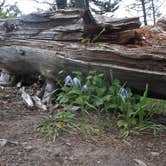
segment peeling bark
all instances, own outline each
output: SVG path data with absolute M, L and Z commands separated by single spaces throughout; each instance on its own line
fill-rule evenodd
M 76 11 L 59 10 L 61 11 L 38 14 L 32 14 L 15 19 L 0 20 L 0 67 L 6 69 L 10 72 L 21 76 L 43 74 L 50 79 L 56 79 L 58 71 L 65 70 L 69 72 L 73 70 L 80 70 L 83 72 L 93 69 L 106 72 L 106 77 L 108 72 L 111 69 L 115 78 L 119 79 L 122 83 L 127 82 L 128 86 L 140 92 L 144 90 L 147 82 L 149 85 L 149 91 L 153 96 L 162 97 L 166 97 L 165 87 L 166 83 L 166 46 L 159 41 L 162 36 L 161 42 L 165 42 L 165 33 L 160 34 L 158 43 L 156 41 L 149 43 L 148 38 L 149 36 L 154 38 L 161 32 L 156 32 L 154 36 L 151 29 L 140 31 L 140 23 L 138 18 L 118 19 L 108 19 L 101 22 L 101 18 L 94 18 L 89 11 L 75 10 Z M 146 32 L 151 32 L 150 35 L 146 35 Z M 147 38 L 146 41 L 143 37 Z M 143 45 L 145 43 L 148 45 Z

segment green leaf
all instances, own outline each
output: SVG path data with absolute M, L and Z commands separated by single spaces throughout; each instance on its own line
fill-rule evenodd
M 85 103 L 87 107 L 88 105 L 88 107 L 93 109 L 96 110 L 98 109 L 93 105 L 86 101 Z
M 110 107 L 108 108 L 113 109 L 117 109 L 117 104 L 110 104 Z
M 78 97 L 74 103 L 79 105 L 81 105 L 79 106 L 84 105 L 84 101 L 82 97 L 80 97 L 82 96 Z
M 94 101 L 95 106 L 99 106 L 103 104 L 103 99 L 98 97 L 96 97 Z
M 66 96 L 64 96 L 59 100 L 60 104 L 67 103 L 69 102 L 69 98 Z
M 104 102 L 109 102 L 111 100 L 112 96 L 111 95 L 107 95 L 103 97 Z
M 96 90 L 97 96 L 101 96 L 104 95 L 105 91 L 106 91 L 106 87 L 101 87 L 103 88 L 97 88 Z
M 128 123 L 123 120 L 119 120 L 117 123 L 118 127 L 123 128 L 121 127 L 128 128 Z

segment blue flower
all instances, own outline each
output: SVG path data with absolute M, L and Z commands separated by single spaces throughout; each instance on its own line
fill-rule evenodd
M 71 86 L 73 83 L 73 81 L 70 75 L 68 75 L 65 79 L 65 86 Z
M 124 99 L 128 97 L 128 93 L 126 89 L 125 88 L 121 88 L 119 92 L 121 97 Z
M 74 77 L 73 80 L 73 86 L 76 87 L 81 87 L 81 83 L 79 79 L 76 77 Z
M 83 84 L 82 91 L 83 93 L 87 93 L 88 92 L 88 88 L 86 84 L 84 86 Z

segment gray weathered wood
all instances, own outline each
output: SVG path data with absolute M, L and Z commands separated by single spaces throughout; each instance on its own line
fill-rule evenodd
M 138 28 L 140 25 L 139 18 L 121 19 L 109 21 L 109 23 L 103 23 L 96 20 L 96 22 L 88 9 L 87 11 L 78 10 L 70 11 L 66 10 L 61 10 L 59 11 L 43 13 L 35 13 L 15 19 L 9 19 L 5 20 L 0 18 L 0 36 L 7 38 L 28 39 L 42 39 L 46 40 L 67 41 L 79 41 L 83 37 L 94 37 L 101 32 L 104 27 L 105 29 L 103 35 L 108 33 L 112 33 L 122 31 L 129 29 Z M 93 31 L 93 36 L 92 34 Z
M 0 67 L 8 70 L 8 71 L 18 75 L 27 75 L 44 74 L 47 78 L 56 79 L 57 73 L 61 70 L 65 70 L 69 72 L 73 70 L 80 70 L 84 72 L 94 69 L 105 72 L 107 77 L 107 72 L 111 69 L 115 78 L 119 79 L 122 83 L 127 82 L 128 86 L 140 92 L 144 91 L 147 82 L 149 85 L 149 91 L 153 96 L 157 96 L 159 98 L 166 98 L 166 93 L 165 89 L 166 85 L 166 46 L 157 46 L 134 48 L 130 48 L 121 45 L 99 42 L 105 36 L 109 37 L 112 33 L 123 32 L 124 30 L 139 27 L 138 19 L 130 19 L 114 20 L 104 23 L 92 20 L 92 24 L 86 24 L 84 11 L 63 11 L 52 12 L 48 13 L 34 14 L 15 19 L 4 20 L 0 20 Z M 89 40 L 81 42 L 81 38 L 84 40 L 89 37 L 96 38 L 96 43 L 89 43 Z M 103 33 L 105 34 L 99 34 L 103 27 L 107 30 Z M 92 18 L 90 14 L 89 21 Z M 135 22 L 134 26 L 131 25 Z
M 129 87 L 136 89 L 139 91 L 143 91 L 147 82 L 149 85 L 149 92 L 161 98 L 166 96 L 165 90 L 166 80 L 166 66 L 166 56 L 154 56 L 153 54 L 149 54 L 149 57 L 145 56 L 140 57 L 136 58 L 137 57 L 132 56 L 132 50 L 128 50 L 130 54 L 126 52 L 126 56 L 122 56 L 120 50 L 115 51 L 120 55 L 115 55 L 114 60 L 112 60 L 111 51 L 115 54 L 112 50 L 117 48 L 113 47 L 109 49 L 105 50 L 98 48 L 87 46 L 89 47 L 73 44 L 73 48 L 70 46 L 63 48 L 63 42 L 57 51 L 43 49 L 39 48 L 24 46 L 15 46 L 17 45 L 10 46 L 6 46 L 0 47 L 0 66 L 6 68 L 12 72 L 22 75 L 30 74 L 39 73 L 45 74 L 48 78 L 56 79 L 57 73 L 61 70 L 65 70 L 69 72 L 73 70 L 79 70 L 85 72 L 94 69 L 101 71 L 107 72 L 111 69 L 115 78 L 119 79 L 122 83 L 126 82 Z M 140 63 L 146 66 L 145 63 L 150 66 L 146 69 L 141 69 L 138 64 Z M 101 59 L 102 54 L 106 58 L 105 60 Z M 156 59 L 155 63 L 152 65 L 153 59 Z M 98 53 L 94 56 L 93 58 L 94 53 Z M 76 52 L 78 56 L 74 55 Z M 132 62 L 131 57 L 133 57 L 133 61 Z M 127 64 L 122 61 L 125 60 Z M 117 61 L 119 56 L 119 62 Z

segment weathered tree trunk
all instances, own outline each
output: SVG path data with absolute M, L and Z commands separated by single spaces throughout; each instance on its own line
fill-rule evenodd
M 153 20 L 153 24 L 157 23 L 156 22 L 156 11 L 155 7 L 154 0 L 151 0 L 152 10 Z
M 147 25 L 147 14 L 145 4 L 145 0 L 141 0 L 142 9 L 144 22 L 144 25 Z
M 108 71 L 112 69 L 113 76 L 121 81 L 122 83 L 127 82 L 128 86 L 140 92 L 144 90 L 147 83 L 149 84 L 149 93 L 160 98 L 166 98 L 166 93 L 165 89 L 166 83 L 166 47 L 161 45 L 156 45 L 145 47 L 134 47 L 135 43 L 130 39 L 135 37 L 135 32 L 128 37 L 129 32 L 133 32 L 136 27 L 137 29 L 140 25 L 138 18 L 115 20 L 111 20 L 103 22 L 97 19 L 95 20 L 92 16 L 89 11 L 61 11 L 39 14 L 33 14 L 16 19 L 0 20 L 0 67 L 18 75 L 27 75 L 42 74 L 51 79 L 56 79 L 58 71 L 65 70 L 69 72 L 73 70 L 81 70 L 82 72 L 86 72 L 92 69 L 103 71 L 107 75 Z M 120 41 L 118 41 L 117 37 L 121 37 Z M 122 44 L 124 45 L 118 45 L 115 43 Z M 103 43 L 103 41 L 107 41 L 107 43 Z M 125 46 L 129 44 L 130 47 Z M 89 43 L 93 41 L 94 43 Z

